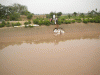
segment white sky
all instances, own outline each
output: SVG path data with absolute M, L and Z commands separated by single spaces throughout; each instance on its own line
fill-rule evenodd
M 100 0 L 0 0 L 0 4 L 5 5 L 11 5 L 15 3 L 18 3 L 22 5 L 26 5 L 28 8 L 28 9 L 31 13 L 38 14 L 44 14 L 52 12 L 51 11 L 55 12 L 70 13 L 76 12 L 79 13 L 77 12 L 81 13 L 84 12 L 82 13 L 87 13 L 88 11 L 95 10 L 97 8 L 99 12 L 100 10 Z

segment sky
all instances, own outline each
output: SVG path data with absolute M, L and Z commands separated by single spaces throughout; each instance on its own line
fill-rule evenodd
M 75 12 L 79 13 L 77 12 L 82 13 L 87 13 L 88 11 L 95 10 L 97 7 L 97 11 L 100 11 L 100 0 L 0 0 L 0 4 L 5 5 L 11 5 L 15 3 L 19 3 L 19 4 L 27 6 L 29 12 L 30 10 L 31 13 L 38 14 L 49 14 L 51 12 L 61 12 L 66 14 L 67 13 L 71 13 Z

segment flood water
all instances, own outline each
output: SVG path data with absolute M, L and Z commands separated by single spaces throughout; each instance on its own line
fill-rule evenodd
M 53 33 L 52 29 L 54 28 L 53 26 L 45 27 L 39 27 L 35 28 L 35 27 L 31 29 L 19 28 L 0 29 L 0 75 L 100 75 L 100 25 L 96 24 L 98 25 L 93 24 L 93 25 L 90 24 L 86 25 L 82 24 L 81 26 L 77 24 L 76 25 L 72 24 L 74 25 L 61 25 L 64 29 L 65 27 L 65 31 L 64 35 L 53 36 L 55 35 L 51 34 Z
M 53 43 L 40 43 L 36 44 L 33 42 L 29 43 L 31 42 L 26 43 L 25 41 L 21 44 L 10 45 L 0 50 L 0 75 L 99 75 L 100 73 L 100 38 L 96 39 L 75 39 L 71 40 L 61 41 L 58 43 L 56 43 L 56 39 Z

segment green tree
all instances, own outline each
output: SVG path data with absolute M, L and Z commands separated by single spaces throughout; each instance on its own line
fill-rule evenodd
M 62 12 L 58 12 L 57 15 L 57 16 L 61 16 L 62 14 Z
M 31 19 L 33 15 L 34 14 L 28 14 L 27 17 L 29 19 Z
M 70 20 L 71 15 L 69 13 L 68 16 Z
M 17 21 L 20 16 L 20 14 L 16 12 L 12 13 L 10 15 L 10 20 L 16 20 Z
M 81 13 L 80 16 L 81 17 L 84 19 L 85 16 L 84 13 Z
M 76 18 L 77 13 L 76 12 L 72 13 L 75 15 Z

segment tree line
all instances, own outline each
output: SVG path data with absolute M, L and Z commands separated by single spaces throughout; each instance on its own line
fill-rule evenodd
M 10 18 L 10 20 L 19 20 L 17 19 L 21 16 L 19 15 L 26 15 L 28 19 L 32 19 L 31 18 L 33 14 L 34 13 L 29 12 L 27 8 L 27 6 L 15 3 L 12 5 L 8 5 L 10 6 L 1 5 L 0 3 L 0 19 L 3 19 Z M 8 18 L 8 16 L 9 16 L 9 17 Z

